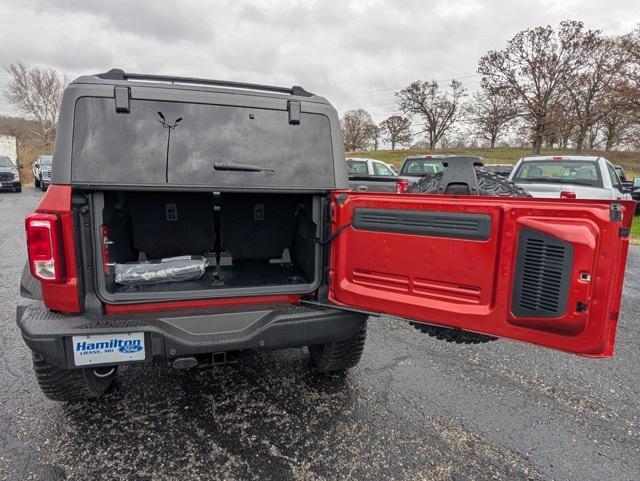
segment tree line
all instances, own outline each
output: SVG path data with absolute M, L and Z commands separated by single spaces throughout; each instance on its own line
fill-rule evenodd
M 481 78 L 480 89 L 471 95 L 459 81 L 453 80 L 443 89 L 438 81 L 415 81 L 395 93 L 398 112 L 377 125 L 363 108 L 346 112 L 340 120 L 346 151 L 377 149 L 380 140 L 388 142 L 393 150 L 398 146 L 423 145 L 429 149 L 449 146 L 453 137 L 458 143 L 481 142 L 493 148 L 510 135 L 520 145 L 531 145 L 534 153 L 539 153 L 542 147 L 572 148 L 579 152 L 587 149 L 640 148 L 640 24 L 629 34 L 614 37 L 605 35 L 601 30 L 588 29 L 580 21 L 563 21 L 557 27 L 543 26 L 520 31 L 500 50 L 489 51 L 479 59 L 477 71 Z

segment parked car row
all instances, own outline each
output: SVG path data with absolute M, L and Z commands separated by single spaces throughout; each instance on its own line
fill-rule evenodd
M 5 191 L 22 192 L 22 186 L 18 169 L 23 167 L 19 164 L 14 164 L 12 160 L 7 156 L 0 156 L 0 191 Z M 51 176 L 53 159 L 53 155 L 40 155 L 36 161 L 32 166 L 32 172 L 36 188 L 46 191 L 51 182 Z
M 571 155 L 573 156 L 534 156 L 522 158 L 515 164 L 484 164 L 480 169 L 508 179 L 535 197 L 581 199 L 633 199 L 639 204 L 635 214 L 640 213 L 640 178 L 628 180 L 622 166 L 614 165 L 603 157 Z M 433 176 L 445 170 L 443 161 L 452 156 L 440 154 L 441 155 L 420 155 L 406 157 L 397 175 L 391 165 L 379 160 L 367 158 L 347 158 L 347 164 L 351 189 L 361 191 L 392 192 L 405 192 L 409 186 L 426 176 Z

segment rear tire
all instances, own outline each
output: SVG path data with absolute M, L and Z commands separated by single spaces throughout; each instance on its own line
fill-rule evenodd
M 527 191 L 519 187 L 505 178 L 489 172 L 478 171 L 476 174 L 479 191 L 479 195 L 490 196 L 523 197 L 532 197 Z M 411 185 L 408 190 L 409 193 L 417 193 L 438 194 L 438 187 L 443 176 L 443 172 L 430 176 L 424 177 L 419 181 Z M 454 192 L 449 193 L 454 194 Z
M 313 345 L 308 347 L 311 357 L 313 363 L 319 372 L 343 371 L 352 368 L 358 364 L 363 353 L 366 340 L 367 321 L 364 321 L 361 326 L 355 334 L 348 338 L 340 341 L 336 341 L 318 345 Z
M 73 402 L 97 398 L 103 395 L 113 382 L 117 373 L 118 368 L 114 367 L 110 373 L 111 368 L 104 368 L 96 375 L 93 369 L 82 369 L 72 370 L 60 368 L 46 361 L 40 354 L 32 353 L 35 376 L 40 388 L 47 398 L 57 401 Z

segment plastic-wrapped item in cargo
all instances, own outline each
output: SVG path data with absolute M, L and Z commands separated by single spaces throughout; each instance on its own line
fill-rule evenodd
M 207 265 L 207 260 L 201 256 L 180 256 L 155 260 L 121 264 L 115 264 L 115 282 L 122 285 L 137 285 L 154 284 L 184 281 L 198 279 L 204 275 Z

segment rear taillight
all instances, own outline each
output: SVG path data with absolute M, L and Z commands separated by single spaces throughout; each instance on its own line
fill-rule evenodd
M 576 199 L 576 193 L 571 191 L 561 191 L 560 194 L 560 198 L 563 199 Z
M 45 283 L 62 283 L 65 279 L 65 266 L 61 232 L 61 225 L 59 217 L 54 214 L 47 214 L 35 213 L 26 217 L 25 222 L 29 264 L 32 275 L 39 280 Z
M 409 185 L 409 181 L 405 179 L 397 179 L 396 184 L 396 193 L 406 193 L 408 189 Z

